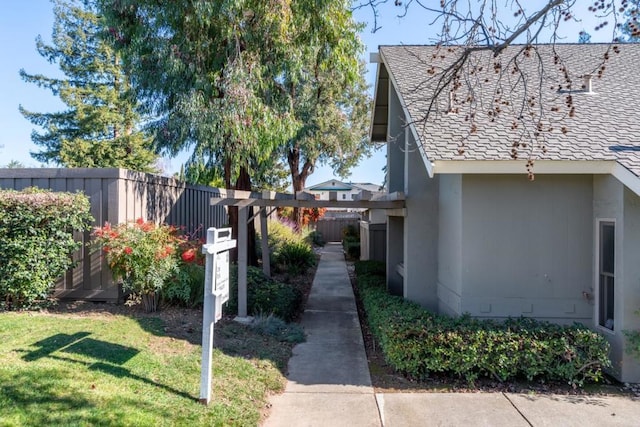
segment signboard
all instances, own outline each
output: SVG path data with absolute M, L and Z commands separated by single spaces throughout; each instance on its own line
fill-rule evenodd
M 214 294 L 216 297 L 216 303 L 219 299 L 221 304 L 223 304 L 229 300 L 229 250 L 215 254 L 215 287 Z
M 229 249 L 236 247 L 236 241 L 231 238 L 231 228 L 218 229 L 214 228 L 208 228 L 206 244 L 202 246 L 202 251 L 205 255 L 205 276 L 204 289 L 202 347 L 202 357 L 200 403 L 208 404 L 211 396 L 212 358 L 212 352 L 214 325 L 222 316 L 222 304 L 229 300 Z

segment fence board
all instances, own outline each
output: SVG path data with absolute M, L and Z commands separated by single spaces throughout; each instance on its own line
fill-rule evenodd
M 219 206 L 210 206 L 209 199 L 220 195 L 219 190 L 211 187 L 191 185 L 169 178 L 114 168 L 94 169 L 79 168 L 68 169 L 25 168 L 21 169 L 0 169 L 0 188 L 11 188 L 19 190 L 35 185 L 55 191 L 82 191 L 90 198 L 91 212 L 95 220 L 94 225 L 102 226 L 107 221 L 113 224 L 134 220 L 140 217 L 146 220 L 185 227 L 185 231 L 203 237 L 208 227 L 220 227 L 228 222 L 225 209 Z M 72 255 L 79 265 L 65 274 L 56 286 L 56 295 L 62 298 L 113 301 L 119 298 L 119 289 L 115 283 L 100 251 L 93 251 L 87 245 Z M 90 232 L 78 233 L 77 238 L 84 243 L 90 241 Z
M 325 242 L 342 241 L 342 234 L 344 229 L 349 226 L 353 226 L 357 229 L 359 220 L 356 218 L 323 218 L 316 222 L 316 226 L 315 229 L 322 234 L 322 237 Z

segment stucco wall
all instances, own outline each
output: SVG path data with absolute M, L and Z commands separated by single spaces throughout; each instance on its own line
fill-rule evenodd
M 405 156 L 405 201 L 407 214 L 404 219 L 404 297 L 420 304 L 429 310 L 437 311 L 438 307 L 437 290 L 438 245 L 438 224 L 439 210 L 438 206 L 439 182 L 440 176 L 429 178 L 421 156 L 419 154 L 413 137 L 407 128 Z
M 439 215 L 438 270 L 438 288 L 437 292 L 439 304 L 438 308 L 439 312 L 451 315 L 461 314 L 462 271 L 462 175 L 457 174 L 440 176 L 439 203 Z
M 389 192 L 404 191 L 404 163 L 405 159 L 404 148 L 404 127 L 406 120 L 398 97 L 392 85 L 389 85 L 389 109 L 387 142 L 387 179 L 386 186 Z M 404 217 L 389 216 L 387 224 L 387 261 L 386 265 L 387 275 L 387 286 L 390 293 L 394 295 L 404 295 L 404 279 L 397 271 L 397 267 L 403 263 L 404 253 L 403 237 L 404 233 Z
M 597 326 L 597 305 L 594 308 L 594 319 L 593 326 L 605 336 L 611 345 L 610 357 L 613 362 L 612 372 L 615 376 L 620 377 L 622 370 L 621 362 L 624 358 L 623 343 L 623 336 L 620 331 L 621 321 L 620 317 L 622 302 L 622 295 L 619 291 L 624 280 L 622 267 L 623 263 L 623 248 L 624 226 L 624 187 L 618 180 L 611 176 L 594 176 L 593 181 L 594 192 L 593 207 L 593 222 L 592 229 L 595 237 L 597 230 L 598 219 L 615 220 L 615 279 L 614 312 L 615 323 L 613 332 Z M 598 287 L 597 278 L 597 252 L 594 241 L 592 275 L 594 302 L 597 304 Z
M 532 183 L 523 175 L 466 175 L 462 177 L 462 231 L 461 312 L 468 312 L 475 316 L 495 318 L 510 316 L 525 316 L 565 323 L 576 321 L 591 323 L 594 308 L 583 293 L 591 291 L 592 281 L 593 228 L 592 223 L 592 177 L 579 175 L 538 175 Z
M 616 292 L 622 296 L 618 299 L 621 303 L 620 310 L 620 330 L 640 330 L 640 313 L 636 312 L 640 309 L 640 197 L 625 187 L 624 192 L 624 223 L 622 249 L 622 265 L 624 281 L 618 282 Z M 640 383 L 640 361 L 632 355 L 623 352 L 620 365 L 621 371 L 621 377 L 623 381 Z

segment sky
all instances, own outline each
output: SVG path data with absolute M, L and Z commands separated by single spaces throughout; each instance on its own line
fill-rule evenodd
M 59 77 L 60 73 L 55 64 L 51 64 L 38 54 L 35 45 L 35 38 L 39 35 L 49 43 L 53 25 L 52 3 L 48 0 L 4 0 L 0 15 L 0 167 L 15 159 L 28 167 L 40 167 L 39 163 L 30 156 L 30 152 L 37 151 L 38 147 L 32 143 L 30 136 L 35 127 L 18 112 L 20 104 L 28 110 L 40 112 L 50 112 L 64 110 L 64 105 L 48 91 L 21 80 L 18 70 L 25 69 L 28 73 Z M 394 1 L 390 0 L 379 7 L 378 30 L 372 33 L 373 14 L 370 8 L 363 8 L 353 11 L 356 20 L 367 24 L 360 35 L 366 47 L 365 61 L 369 63 L 369 53 L 378 51 L 378 45 L 401 44 L 427 44 L 433 42 L 437 29 L 429 25 L 424 14 L 415 6 L 405 17 L 397 17 L 403 10 L 393 6 Z M 386 160 L 383 147 L 370 158 L 364 159 L 352 171 L 346 181 L 382 184 L 384 180 L 383 168 Z M 334 178 L 331 168 L 319 166 L 306 182 L 308 186 Z M 167 172 L 171 173 L 180 169 L 181 164 L 186 160 L 186 154 L 173 159 L 164 159 L 163 164 Z M 575 23 L 565 28 L 569 35 L 566 41 L 575 42 L 581 29 L 585 28 L 585 24 Z M 367 80 L 372 94 L 376 70 L 376 64 L 368 64 Z M 530 0 L 537 3 L 541 0 Z

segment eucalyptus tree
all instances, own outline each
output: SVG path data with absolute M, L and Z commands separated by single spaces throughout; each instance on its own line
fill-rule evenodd
M 36 40 L 37 51 L 50 62 L 58 65 L 64 77 L 49 77 L 39 74 L 30 74 L 23 70 L 19 71 L 24 80 L 49 90 L 66 104 L 67 110 L 48 113 L 34 112 L 20 106 L 20 111 L 27 120 L 45 129 L 42 133 L 32 132 L 32 140 L 41 150 L 31 154 L 35 159 L 47 163 L 51 162 L 70 167 L 120 167 L 141 171 L 152 171 L 157 157 L 151 147 L 151 139 L 140 128 L 141 117 L 136 111 L 137 102 L 131 91 L 130 78 L 123 70 L 120 58 L 113 48 L 113 41 L 106 31 L 93 3 L 89 0 L 54 0 L 54 25 L 51 44 L 46 44 L 40 36 Z
M 277 147 L 288 139 L 297 123 L 286 109 L 273 107 L 279 100 L 274 85 L 290 46 L 292 31 L 292 12 L 289 2 L 277 0 L 228 0 L 224 1 L 186 0 L 178 2 L 159 2 L 152 0 L 101 0 L 101 9 L 111 24 L 110 31 L 118 42 L 128 69 L 135 76 L 137 94 L 145 101 L 147 112 L 156 119 L 148 125 L 153 130 L 157 149 L 170 155 L 186 150 L 191 154 L 188 167 L 218 168 L 226 188 L 251 191 L 255 165 L 272 160 Z M 237 234 L 237 210 L 232 208 L 229 212 L 231 224 Z M 250 261 L 253 254 L 250 241 Z M 255 235 L 250 227 L 249 236 Z
M 370 101 L 364 76 L 364 65 L 360 58 L 365 51 L 357 33 L 363 28 L 354 21 L 351 11 L 351 2 L 347 0 L 300 0 L 292 3 L 294 24 L 297 30 L 294 36 L 294 44 L 299 47 L 288 57 L 278 86 L 286 98 L 284 103 L 300 124 L 295 133 L 280 149 L 289 167 L 293 191 L 301 191 L 305 187 L 306 181 L 318 164 L 329 164 L 337 175 L 346 176 L 350 168 L 358 163 L 362 156 L 368 154 L 371 148 L 368 139 L 368 114 Z M 294 219 L 301 225 L 300 209 L 294 209 Z

